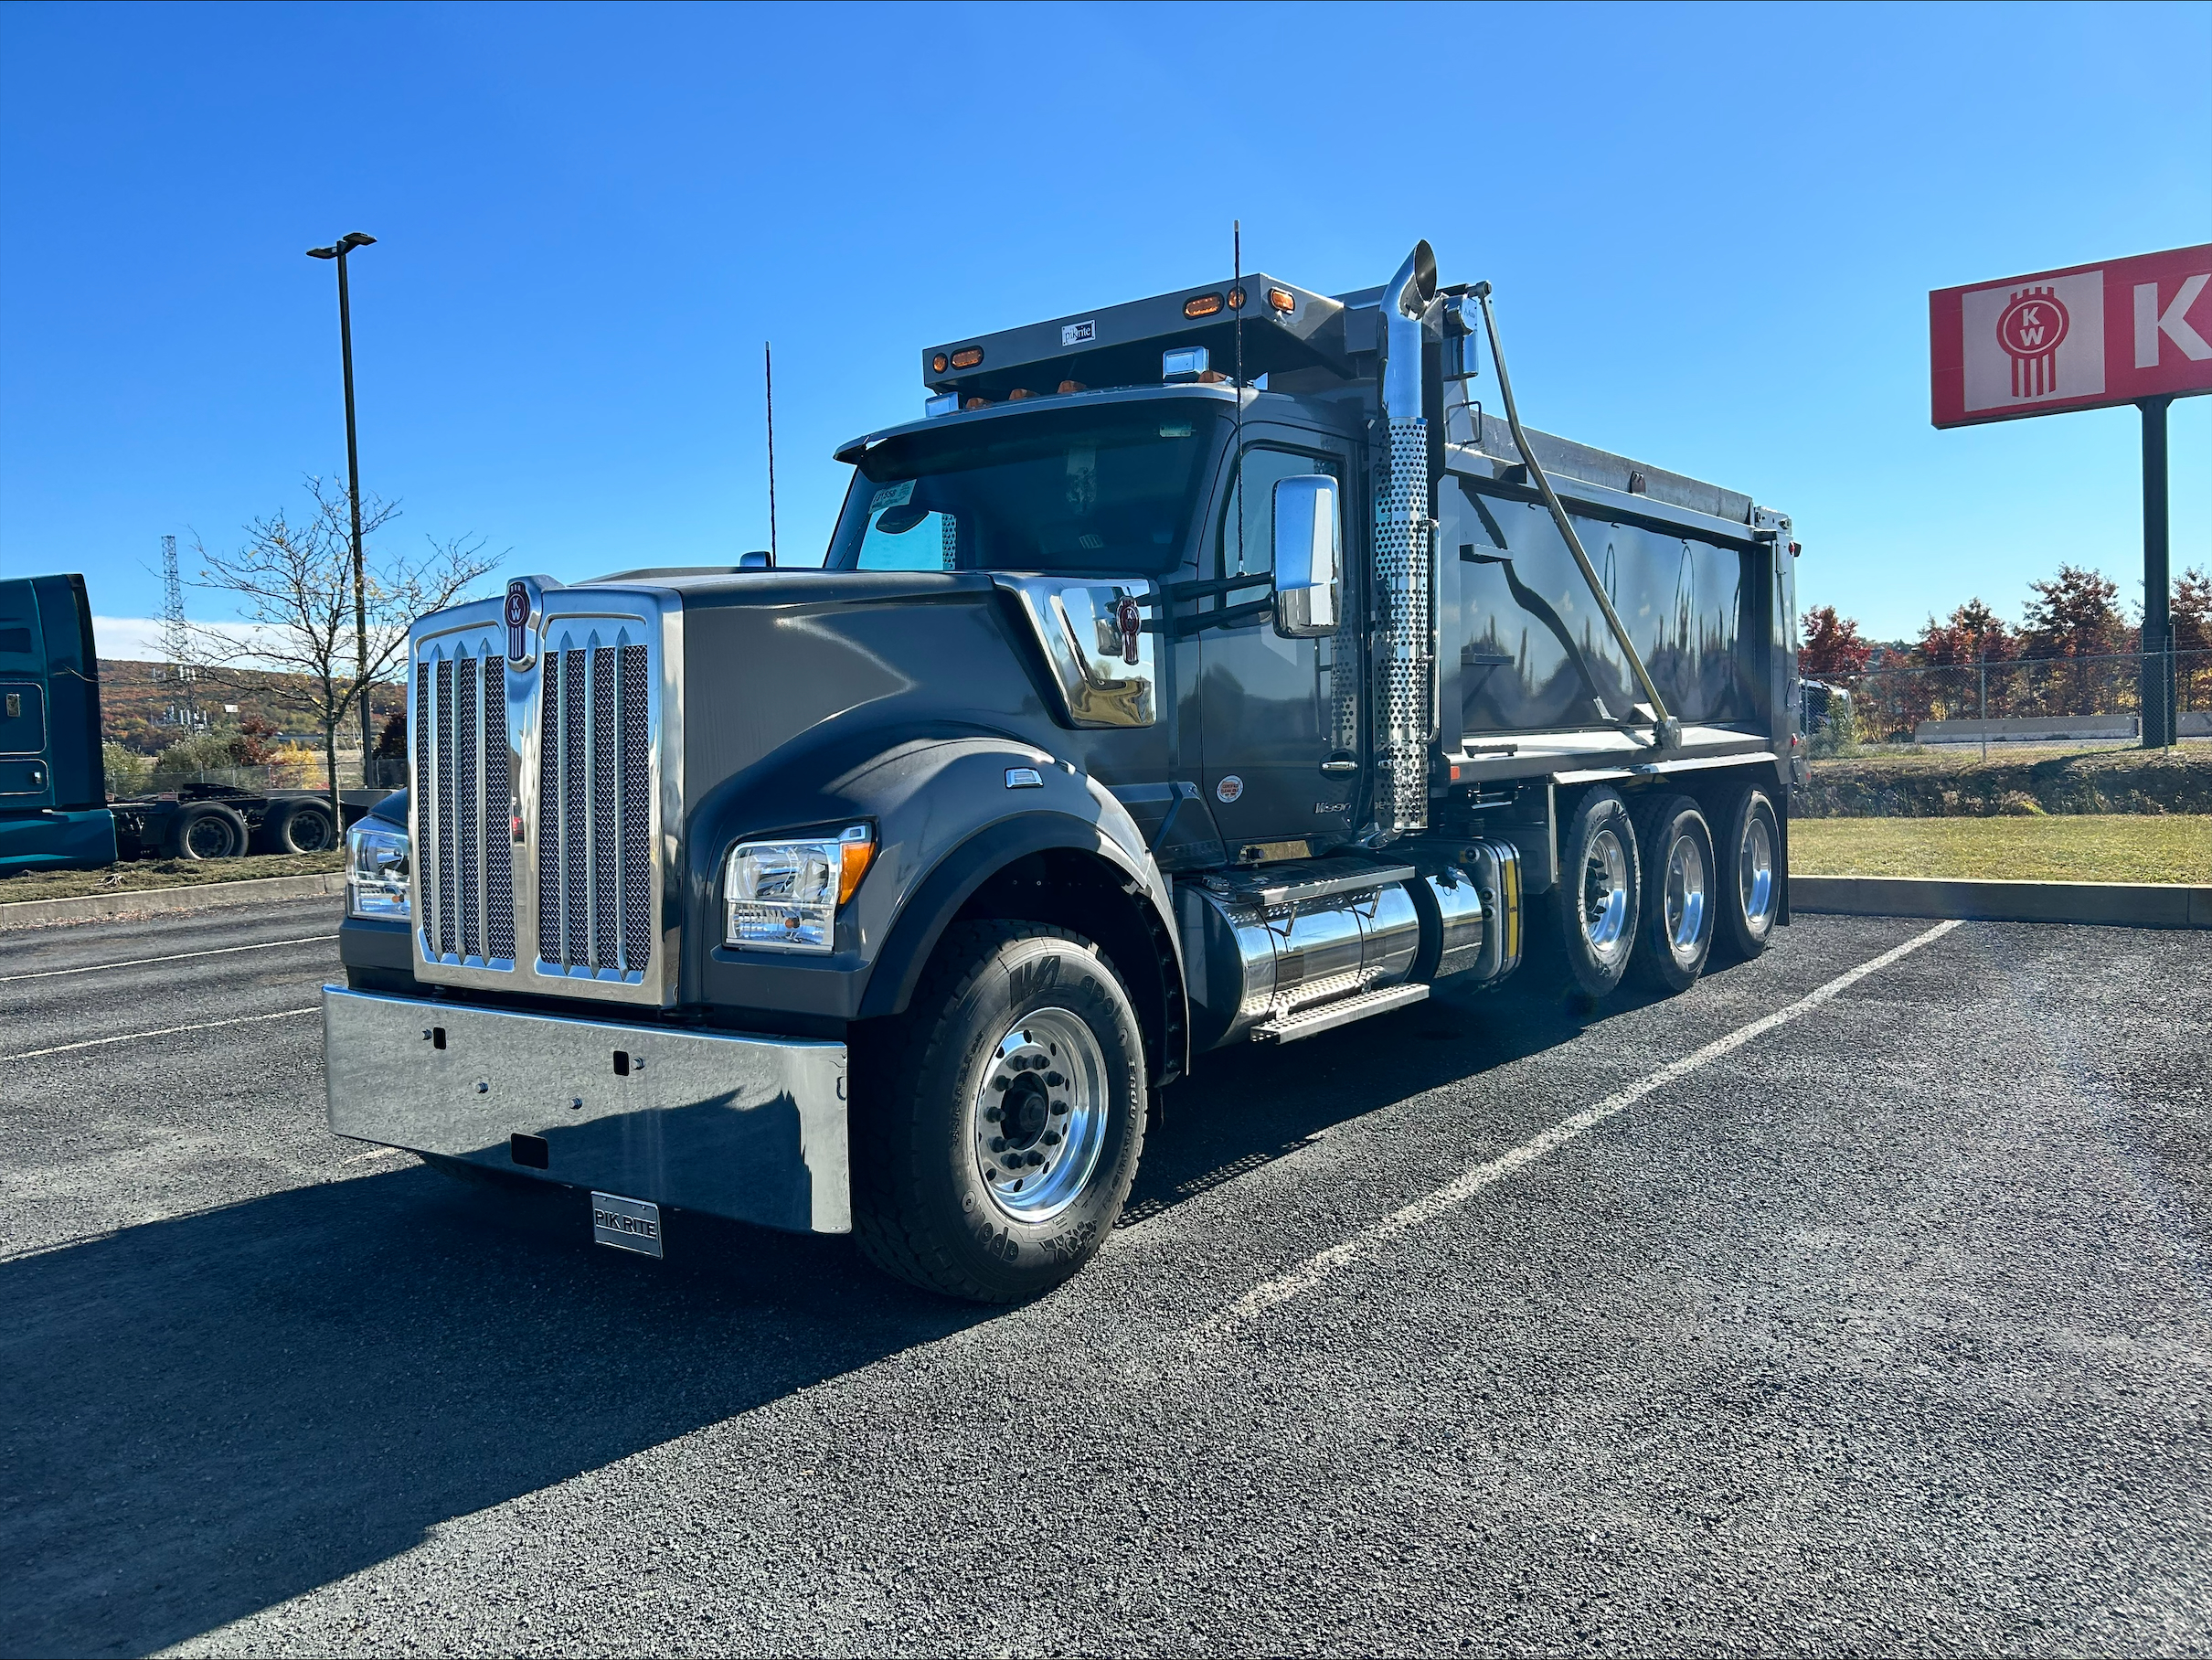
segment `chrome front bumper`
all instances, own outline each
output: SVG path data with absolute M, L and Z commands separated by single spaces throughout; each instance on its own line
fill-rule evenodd
M 832 1233 L 850 1231 L 845 1048 L 842 1043 L 684 1031 L 540 1016 L 324 987 L 324 1059 L 330 1124 L 335 1134 L 454 1158 L 486 1167 L 785 1229 Z M 516 1137 L 538 1138 L 520 1150 L 546 1160 L 542 1168 L 517 1163 Z

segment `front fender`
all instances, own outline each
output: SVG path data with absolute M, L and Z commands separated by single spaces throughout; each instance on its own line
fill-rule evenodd
M 1129 812 L 1102 787 L 1043 750 L 998 733 L 913 733 L 864 756 L 812 754 L 783 781 L 772 775 L 736 778 L 702 806 L 692 825 L 692 1000 L 718 1006 L 842 1021 L 901 1012 L 944 928 L 982 883 L 1016 858 L 1057 847 L 1090 853 L 1114 866 L 1153 912 L 1170 952 L 1179 951 L 1169 890 Z M 722 944 L 721 871 L 729 846 L 739 840 L 866 819 L 875 826 L 878 847 L 874 865 L 839 919 L 835 951 L 822 956 L 737 950 Z M 1009 769 L 1031 769 L 1040 784 L 1010 789 Z M 1179 955 L 1173 966 L 1178 992 L 1183 977 Z

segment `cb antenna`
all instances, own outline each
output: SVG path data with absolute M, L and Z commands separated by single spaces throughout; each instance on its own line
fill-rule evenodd
M 772 377 L 772 349 L 770 343 L 764 341 L 764 388 L 765 391 L 769 511 L 771 566 L 778 563 L 775 495 Z

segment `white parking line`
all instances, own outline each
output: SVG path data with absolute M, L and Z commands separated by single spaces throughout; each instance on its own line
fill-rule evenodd
M 312 936 L 121 962 L 56 970 L 0 976 L 0 984 L 29 980 L 182 961 L 300 943 L 330 942 L 340 937 L 335 934 Z
M 1192 1337 L 1200 1346 L 1324 1281 L 1330 1274 L 1389 1240 L 1449 1212 L 1484 1188 L 1524 1167 L 1661 1089 L 1759 1037 L 1824 1005 L 1852 985 L 1961 926 L 1955 920 L 1945 921 L 1831 980 L 1798 1001 L 1732 1032 L 1564 1120 L 1493 1160 L 1478 1165 L 1351 1238 L 1312 1257 L 1290 1272 L 1255 1286 L 1229 1308 L 1203 1324 Z
M 119 1043 L 244 1024 L 270 1021 L 320 1013 L 318 1006 L 309 1007 L 125 1034 L 35 1050 L 0 1055 L 0 1060 L 29 1059 Z

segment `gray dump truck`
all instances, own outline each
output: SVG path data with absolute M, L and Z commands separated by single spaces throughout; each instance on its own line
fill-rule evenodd
M 1664 992 L 1689 986 L 1714 955 L 1752 956 L 1788 917 L 1786 810 L 1796 731 L 1791 522 L 1745 496 L 1521 426 L 1484 283 L 1441 287 L 1425 242 L 1382 288 L 1328 297 L 1263 272 L 926 349 L 924 416 L 845 445 L 852 479 L 823 568 L 634 569 L 570 587 L 540 578 L 419 622 L 410 641 L 412 787 L 352 830 L 344 984 L 324 991 L 330 1123 L 340 1134 L 412 1150 L 454 1174 L 559 1184 L 587 1194 L 597 1240 L 658 1256 L 670 1210 L 856 1236 L 871 1261 L 927 1289 L 985 1302 L 1031 1297 L 1077 1271 L 1105 1238 L 1130 1189 L 1157 1091 L 1224 1049 L 1292 1042 L 1420 1002 L 1440 984 L 1497 984 L 1528 959 L 1569 995 L 1604 998 L 1629 974 Z

